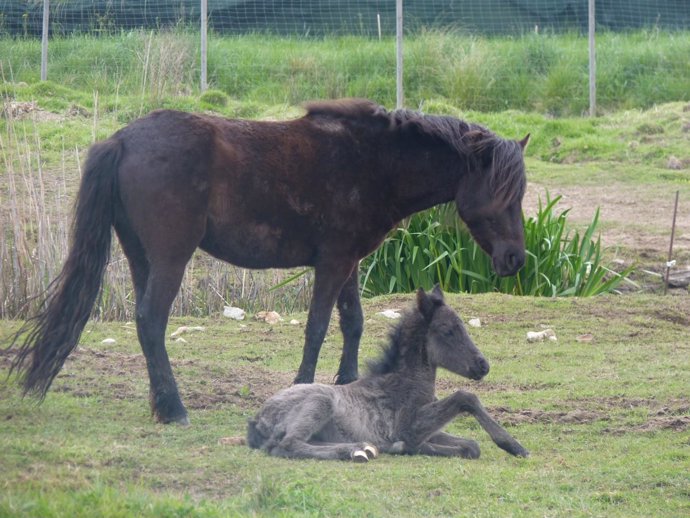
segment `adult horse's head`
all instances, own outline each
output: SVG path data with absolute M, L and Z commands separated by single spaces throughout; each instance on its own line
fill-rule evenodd
M 455 199 L 459 215 L 480 247 L 492 258 L 493 266 L 499 276 L 515 275 L 525 262 L 524 232 L 522 218 L 522 204 L 526 183 L 523 153 L 529 139 L 529 134 L 520 141 L 504 140 L 485 129 L 477 126 L 473 126 L 461 137 L 460 153 L 465 159 L 458 190 Z

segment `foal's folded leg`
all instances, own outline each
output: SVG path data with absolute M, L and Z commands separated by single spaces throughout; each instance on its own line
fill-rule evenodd
M 286 422 L 282 423 L 285 427 L 285 434 L 279 442 L 268 450 L 271 455 L 290 458 L 312 458 L 330 460 L 352 460 L 364 462 L 378 455 L 378 451 L 374 446 L 364 442 L 340 443 L 314 440 L 333 417 L 333 401 L 328 395 L 318 394 L 307 398 L 285 416 Z
M 314 442 L 307 442 L 296 439 L 290 439 L 286 438 L 276 447 L 270 451 L 271 455 L 289 458 L 310 458 L 326 460 L 352 460 L 356 462 L 365 462 L 378 456 L 378 450 L 375 446 L 365 442 L 351 443 L 336 443 Z
M 476 441 L 459 437 L 443 432 L 439 432 L 431 436 L 431 437 L 419 447 L 419 453 L 427 455 L 450 456 L 458 456 L 464 458 L 475 459 L 480 457 L 480 447 Z

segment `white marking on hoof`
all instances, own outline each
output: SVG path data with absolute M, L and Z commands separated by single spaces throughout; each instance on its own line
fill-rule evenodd
M 369 460 L 376 458 L 379 454 L 378 448 L 375 446 L 370 444 L 366 444 L 364 448 L 364 451 L 367 456 Z
M 368 462 L 369 458 L 367 454 L 364 450 L 357 450 L 352 453 L 352 460 L 357 463 L 364 463 Z

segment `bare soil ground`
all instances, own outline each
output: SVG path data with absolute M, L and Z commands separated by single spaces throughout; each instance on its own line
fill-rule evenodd
M 648 432 L 667 429 L 678 431 L 690 430 L 690 398 L 678 398 L 667 401 L 621 397 L 592 398 L 588 400 L 576 399 L 562 402 L 563 410 L 520 409 L 516 410 L 501 406 L 489 407 L 489 412 L 504 425 L 518 425 L 524 423 L 549 423 L 561 425 L 587 424 L 599 421 L 610 421 L 611 425 L 604 432 L 618 435 L 631 432 Z M 211 409 L 234 406 L 246 411 L 255 411 L 265 400 L 292 383 L 292 374 L 253 366 L 229 366 L 223 379 L 213 378 L 200 383 L 200 378 L 183 374 L 196 363 L 203 368 L 202 362 L 170 359 L 174 370 L 178 372 L 182 398 L 189 410 Z M 100 351 L 79 347 L 68 359 L 59 381 L 51 390 L 55 392 L 69 393 L 77 397 L 92 397 L 106 392 L 117 399 L 144 401 L 147 375 L 142 355 Z M 642 408 L 647 410 L 647 418 L 643 423 L 628 424 L 612 418 L 612 413 L 622 408 Z M 484 392 L 509 389 L 522 391 L 539 390 L 539 385 L 514 387 L 478 385 L 472 389 L 481 398 Z M 457 390 L 457 382 L 439 378 L 436 385 L 440 397 Z M 12 351 L 0 350 L 0 366 L 8 367 L 13 355 Z M 316 382 L 327 383 L 333 382 L 320 374 Z
M 628 263 L 632 260 L 642 269 L 660 274 L 664 273 L 670 245 L 675 191 L 671 188 L 665 194 L 645 185 L 627 185 L 619 183 L 606 186 L 579 185 L 553 186 L 530 182 L 523 202 L 526 215 L 536 214 L 539 202 L 547 188 L 553 197 L 560 194 L 562 198 L 558 205 L 559 210 L 569 209 L 570 221 L 577 225 L 587 226 L 593 219 L 597 206 L 600 210 L 600 226 L 602 243 L 618 258 Z M 671 273 L 690 272 L 690 218 L 689 201 L 681 195 L 678 207 L 672 257 L 677 262 Z

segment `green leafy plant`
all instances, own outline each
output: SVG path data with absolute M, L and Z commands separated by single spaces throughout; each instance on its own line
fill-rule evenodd
M 537 216 L 524 219 L 526 254 L 526 264 L 515 277 L 499 278 L 493 271 L 490 258 L 482 251 L 456 216 L 452 205 L 439 206 L 413 216 L 391 234 L 379 249 L 361 263 L 361 282 L 363 295 L 368 296 L 412 291 L 420 286 L 427 289 L 438 283 L 445 291 L 477 293 L 496 291 L 516 295 L 545 296 L 590 296 L 614 291 L 633 272 L 632 266 L 619 273 L 604 265 L 600 236 L 594 237 L 599 223 L 599 210 L 584 232 L 567 228 L 568 209 L 556 214 L 555 208 L 561 197 L 551 198 L 547 195 L 545 204 L 540 201 Z

